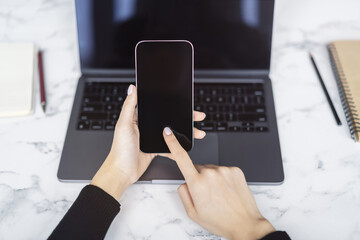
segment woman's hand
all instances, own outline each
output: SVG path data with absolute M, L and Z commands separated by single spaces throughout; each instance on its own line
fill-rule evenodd
M 165 128 L 163 133 L 165 141 L 182 173 L 187 183 L 180 185 L 178 192 L 188 215 L 191 219 L 209 231 L 217 235 L 222 236 L 228 239 L 259 239 L 274 231 L 273 227 L 261 214 L 258 209 L 254 198 L 246 182 L 243 172 L 238 167 L 221 167 L 213 165 L 195 166 L 185 150 L 181 146 L 172 132 L 169 128 Z
M 128 95 L 124 103 L 115 129 L 113 143 L 109 154 L 104 162 L 92 180 L 91 184 L 98 186 L 118 200 L 127 187 L 137 181 L 147 168 L 156 154 L 147 154 L 140 151 L 139 144 L 139 132 L 137 124 L 137 113 L 136 109 L 137 101 L 137 93 L 135 85 L 130 85 L 128 91 Z M 194 121 L 202 121 L 205 117 L 204 113 L 194 111 Z M 194 128 L 194 138 L 201 139 L 205 136 L 205 132 Z M 162 154 L 165 156 L 172 158 L 171 154 Z

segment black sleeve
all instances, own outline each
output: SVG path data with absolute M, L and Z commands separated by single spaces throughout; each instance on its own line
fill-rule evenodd
M 259 240 L 291 240 L 288 234 L 284 231 L 275 231 L 277 232 L 273 232 L 267 235 L 261 239 Z
M 120 204 L 114 198 L 98 187 L 92 185 L 88 185 L 83 188 L 78 197 L 71 207 L 49 237 L 50 240 L 63 239 L 102 239 L 104 238 L 109 227 L 113 220 L 120 210 Z M 277 231 L 267 235 L 260 240 L 291 240 L 287 233 L 282 231 Z
M 113 220 L 120 210 L 120 204 L 114 198 L 98 187 L 92 185 L 88 185 L 83 188 L 78 197 L 61 221 L 49 237 L 50 240 L 57 239 L 103 239 L 105 236 Z

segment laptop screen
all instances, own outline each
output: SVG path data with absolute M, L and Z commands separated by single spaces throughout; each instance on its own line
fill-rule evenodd
M 274 0 L 76 0 L 76 9 L 81 69 L 110 69 L 114 70 L 129 69 L 134 69 L 134 51 L 136 43 L 142 40 L 189 40 L 194 45 L 194 53 L 195 69 L 199 70 L 258 69 L 269 69 L 273 20 Z

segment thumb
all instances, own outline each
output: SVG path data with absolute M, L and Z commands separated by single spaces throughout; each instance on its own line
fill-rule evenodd
M 197 212 L 194 205 L 192 198 L 186 183 L 181 185 L 180 185 L 178 189 L 178 193 L 186 211 L 188 215 L 194 222 L 197 216 Z
M 136 88 L 134 85 L 130 84 L 130 85 L 127 92 L 128 95 L 125 100 L 119 117 L 119 122 L 130 124 L 133 122 L 135 111 L 136 110 L 135 108 L 137 104 L 137 93 Z

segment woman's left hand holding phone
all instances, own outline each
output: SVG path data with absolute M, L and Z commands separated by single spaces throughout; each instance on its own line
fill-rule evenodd
M 104 162 L 93 178 L 91 184 L 99 187 L 116 199 L 119 200 L 124 191 L 132 184 L 138 180 L 148 167 L 153 159 L 157 154 L 149 154 L 141 152 L 139 146 L 139 130 L 137 124 L 137 114 L 136 110 L 137 100 L 137 93 L 135 85 L 130 85 L 128 91 L 128 95 L 124 103 L 115 129 L 113 143 L 109 154 Z M 205 117 L 205 113 L 194 111 L 194 121 L 202 121 Z M 194 138 L 201 139 L 205 137 L 205 132 L 194 128 Z M 166 156 L 172 158 L 172 156 L 168 154 L 163 154 Z

